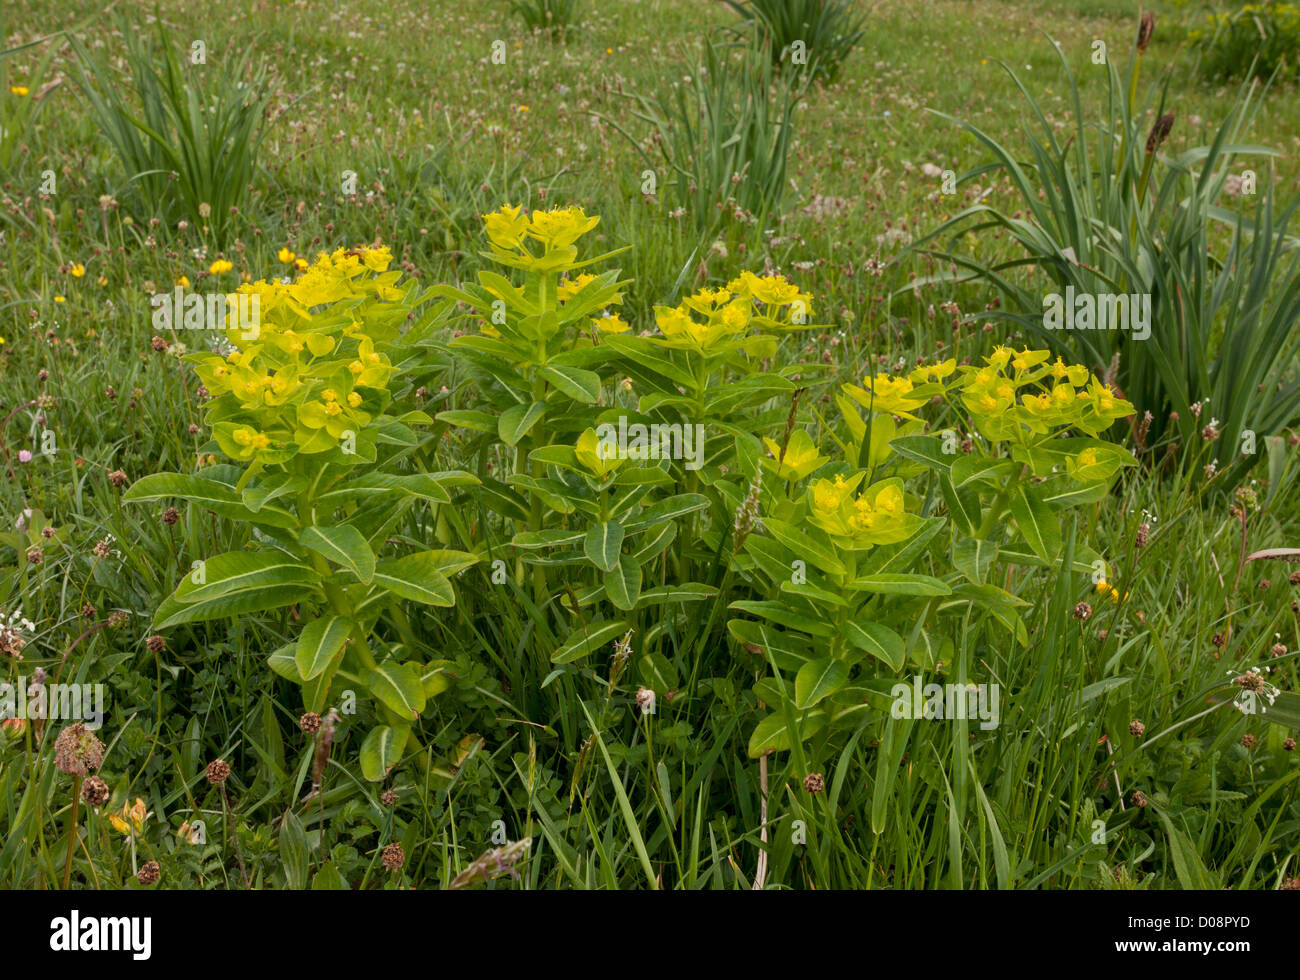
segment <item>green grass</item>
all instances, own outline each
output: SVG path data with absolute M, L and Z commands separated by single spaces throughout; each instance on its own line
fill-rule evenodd
M 650 308 L 770 262 L 813 294 L 823 329 L 786 342 L 783 360 L 829 365 L 802 398 L 800 422 L 821 437 L 832 427 L 838 384 L 900 359 L 982 356 L 995 342 L 1026 343 L 982 316 L 995 294 L 977 285 L 908 287 L 943 270 L 902 248 L 976 199 L 973 189 L 945 199 L 923 165 L 963 172 L 988 160 L 985 149 L 930 108 L 1016 143 L 1023 103 L 997 60 L 1032 82 L 1046 117 L 1069 131 L 1068 85 L 1044 31 L 1060 42 L 1087 100 L 1103 96 L 1106 74 L 1088 62 L 1093 39 L 1127 52 L 1137 13 L 1120 1 L 871 3 L 866 32 L 833 86 L 810 88 L 794 113 L 783 207 L 758 226 L 728 223 L 704 236 L 667 201 L 640 193 L 644 158 L 619 130 L 648 139 L 629 94 L 656 95 L 694 70 L 681 53 L 735 18 L 725 5 L 683 0 L 585 6 L 581 29 L 559 43 L 525 30 L 507 5 L 363 0 L 211 10 L 169 0 L 159 10 L 174 38 L 204 40 L 213 71 L 246 57 L 273 65 L 276 95 L 255 174 L 223 242 L 192 220 L 183 231 L 134 212 L 132 184 L 72 80 L 74 52 L 59 40 L 5 58 L 7 86 L 60 74 L 0 177 L 0 449 L 8 478 L 0 488 L 0 611 L 20 608 L 38 629 L 9 678 L 34 670 L 108 686 L 103 773 L 114 795 L 98 815 L 82 807 L 72 887 L 134 887 L 137 867 L 157 858 L 165 887 L 287 887 L 338 874 L 354 886 L 444 887 L 485 851 L 529 836 L 530 856 L 492 887 L 735 888 L 768 888 L 1272 888 L 1300 874 L 1300 765 L 1283 744 L 1300 717 L 1248 718 L 1224 702 L 1230 676 L 1266 664 L 1278 689 L 1296 692 L 1300 625 L 1285 563 L 1240 561 L 1244 551 L 1300 545 L 1295 448 L 1284 437 L 1248 475 L 1262 500 L 1243 533 L 1222 487 L 1199 479 L 1210 448 L 1190 445 L 1167 467 L 1162 443 L 1102 501 L 1072 511 L 1063 528 L 1068 547 L 1090 546 L 1116 568 L 1123 604 L 1100 600 L 1087 574 L 1004 567 L 997 582 L 1022 599 L 1031 644 L 1021 649 L 981 610 L 934 619 L 932 648 L 914 654 L 928 676 L 1001 685 L 1001 725 L 895 723 L 871 707 L 853 732 L 817 737 L 758 763 L 745 750 L 760 711 L 752 686 L 769 671 L 711 623 L 709 603 L 687 604 L 644 639 L 660 678 L 638 659 L 611 685 L 609 649 L 559 672 L 547 657 L 548 616 L 529 590 L 492 584 L 487 562 L 460 576 L 454 610 L 411 609 L 410 640 L 423 655 L 454 660 L 456 680 L 420 724 L 432 765 L 396 769 L 397 806 L 384 806 L 355 763 L 364 728 L 342 725 L 319 795 L 310 800 L 313 741 L 299 732 L 300 695 L 264 665 L 296 628 L 280 614 L 167 630 L 165 651 L 146 649 L 153 611 L 197 559 L 246 545 L 249 529 L 187 508 L 169 525 L 160 507 L 124 507 L 108 474 L 190 470 L 206 437 L 193 372 L 151 345 L 149 294 L 185 276 L 202 292 L 280 273 L 279 248 L 305 255 L 377 239 L 423 284 L 470 281 L 484 265 L 479 214 L 500 204 L 579 204 L 600 217 L 597 250 L 632 245 L 617 261 L 631 285 L 622 311 L 638 330 L 653 328 Z M 0 739 L 0 887 L 59 887 L 72 787 L 28 732 Z M 1144 71 L 1165 70 L 1179 122 L 1165 150 L 1174 155 L 1215 131 L 1237 90 L 1196 79 L 1182 39 L 1193 12 L 1164 2 Z M 1246 140 L 1276 146 L 1279 196 L 1300 191 L 1300 98 L 1285 84 L 1268 91 Z M 11 46 L 96 15 L 98 3 L 29 0 Z M 500 473 L 512 459 L 453 438 L 421 450 L 423 466 Z M 461 390 L 461 367 L 432 357 L 423 378 L 431 411 Z M 487 509 L 465 507 L 442 530 L 463 542 L 492 542 Z M 121 835 L 105 816 L 140 797 L 151 815 L 135 839 Z M 120 60 L 123 42 L 96 18 L 80 34 L 92 51 Z M 426 542 L 439 530 L 416 508 L 391 533 L 399 541 Z M 1013 257 L 1007 236 L 968 242 L 986 262 Z M 1022 206 L 1009 182 L 994 183 L 987 202 L 1007 212 Z M 640 683 L 657 689 L 658 714 L 640 717 L 633 698 Z M 399 876 L 382 869 L 379 853 L 396 840 L 407 856 Z M 219 757 L 234 770 L 223 796 L 203 775 Z M 704 552 L 684 559 L 704 581 L 723 577 Z M 184 844 L 176 829 L 203 819 L 207 843 Z M 51 430 L 59 452 L 18 463 Z M 1146 513 L 1157 515 L 1146 548 L 1133 546 Z M 788 404 L 763 416 L 779 439 Z M 936 546 L 918 569 L 944 567 L 946 549 Z M 56 174 L 57 193 L 37 195 L 45 170 Z M 804 792 L 808 773 L 824 775 L 825 793 Z M 230 274 L 206 272 L 220 254 L 235 264 Z M 356 194 L 341 193 L 344 171 L 356 172 Z M 494 40 L 505 41 L 506 64 L 492 64 Z M 126 620 L 88 633 L 120 609 Z

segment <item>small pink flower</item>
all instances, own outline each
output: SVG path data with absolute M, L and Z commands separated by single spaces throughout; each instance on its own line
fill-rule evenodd
M 32 453 L 28 450 L 24 449 L 19 452 L 18 456 L 20 463 L 29 463 L 32 459 Z

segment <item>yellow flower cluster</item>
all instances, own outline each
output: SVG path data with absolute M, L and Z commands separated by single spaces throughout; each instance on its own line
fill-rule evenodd
M 858 473 L 846 480 L 842 475 L 816 481 L 808 488 L 807 497 L 810 522 L 850 547 L 861 549 L 903 541 L 916 532 L 922 518 L 906 511 L 901 478 L 892 478 L 878 482 L 854 495 L 865 474 Z
M 775 353 L 776 339 L 769 336 L 755 335 L 738 342 L 753 327 L 759 329 L 788 329 L 806 326 L 812 313 L 812 298 L 782 276 L 770 275 L 760 276 L 746 271 L 723 288 L 702 290 L 689 297 L 676 307 L 655 306 L 656 320 L 662 337 L 655 340 L 662 346 L 689 349 L 701 352 L 719 352 L 743 346 L 752 356 L 770 356 Z
M 544 271 L 572 268 L 576 263 L 576 241 L 599 224 L 599 216 L 587 216 L 581 207 L 556 208 L 524 215 L 522 205 L 504 205 L 496 211 L 483 215 L 493 258 L 509 266 Z
M 1020 436 L 1022 428 L 1040 435 L 1071 427 L 1095 435 L 1107 428 L 1116 420 L 1134 413 L 1134 407 L 1080 365 L 1065 365 L 1059 357 L 1049 364 L 1050 353 L 1045 350 L 1032 351 L 1027 348 L 1018 352 L 999 346 L 982 367 L 962 366 L 960 386 L 962 400 L 983 435 L 992 439 L 1006 439 Z
M 401 273 L 387 271 L 392 257 L 387 247 L 347 249 L 321 254 L 294 282 L 262 281 L 241 286 L 238 292 L 258 297 L 256 322 L 233 325 L 225 334 L 235 349 L 224 355 L 212 351 L 186 355 L 212 397 L 213 436 L 225 454 L 233 459 L 280 463 L 298 453 L 319 453 L 338 448 L 345 432 L 359 433 L 388 403 L 387 387 L 393 368 L 384 348 L 397 336 L 403 317 L 384 313 L 384 308 L 405 296 L 405 289 L 396 285 Z

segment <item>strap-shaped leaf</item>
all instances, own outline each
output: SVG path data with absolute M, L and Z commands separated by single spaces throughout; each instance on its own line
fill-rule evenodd
M 772 537 L 791 551 L 796 558 L 804 559 L 829 574 L 838 575 L 846 575 L 846 569 L 828 545 L 816 539 L 792 525 L 774 518 L 764 518 L 763 527 Z
M 607 521 L 590 527 L 584 542 L 584 553 L 590 561 L 603 571 L 610 572 L 618 565 L 620 550 L 624 536 L 624 527 L 616 521 Z
M 941 596 L 950 594 L 952 590 L 945 582 L 933 577 L 915 574 L 877 574 L 857 578 L 849 584 L 849 588 L 856 591 L 866 591 L 881 594 L 893 594 L 923 596 Z
M 199 476 L 173 473 L 161 473 L 144 477 L 131 486 L 122 496 L 123 502 L 149 502 L 166 498 L 180 498 L 205 508 L 221 516 L 284 529 L 296 529 L 297 521 L 291 513 L 279 507 L 264 505 L 255 510 L 246 505 L 234 488 Z
M 612 604 L 617 608 L 624 611 L 631 611 L 636 605 L 640 596 L 642 583 L 642 571 L 640 566 L 630 555 L 621 555 L 616 565 L 605 578 L 606 593 Z
M 182 580 L 173 597 L 178 603 L 191 604 L 209 601 L 238 593 L 278 587 L 309 587 L 319 584 L 319 577 L 314 569 L 283 551 L 269 550 L 261 552 L 229 552 L 205 560 Z
M 202 622 L 231 618 L 248 613 L 280 608 L 301 602 L 313 595 L 314 590 L 299 585 L 265 587 L 195 603 L 181 603 L 170 597 L 161 603 L 155 613 L 153 628 L 159 630 L 186 623 Z
M 296 646 L 295 659 L 299 674 L 303 680 L 310 680 L 322 674 L 336 658 L 340 656 L 353 625 L 352 621 L 342 616 L 326 616 L 313 620 L 304 627 Z
M 625 620 L 616 621 L 600 621 L 576 628 L 569 636 L 564 644 L 551 655 L 551 662 L 558 664 L 570 663 L 579 659 L 601 646 L 624 634 L 628 628 Z
M 877 658 L 895 671 L 901 670 L 904 664 L 906 652 L 906 644 L 902 637 L 894 631 L 881 623 L 859 620 L 839 623 L 839 633 L 856 647 Z
M 389 661 L 364 671 L 362 678 L 371 695 L 399 716 L 415 721 L 426 706 L 427 698 L 419 671 L 413 665 Z
M 452 584 L 439 568 L 439 560 L 434 552 L 421 552 L 398 559 L 379 563 L 375 569 L 373 578 L 374 584 L 401 598 L 430 605 L 449 607 L 455 604 L 455 593 Z
M 547 405 L 543 402 L 537 401 L 529 404 L 514 405 L 504 411 L 498 421 L 497 431 L 501 439 L 510 446 L 515 446 L 547 412 Z
M 841 687 L 847 681 L 849 673 L 848 666 L 842 661 L 827 657 L 805 664 L 798 672 L 795 679 L 795 706 L 801 710 L 811 708 Z
M 1035 552 L 1045 560 L 1051 561 L 1060 550 L 1062 541 L 1059 523 L 1051 508 L 1034 489 L 1023 486 L 1017 486 L 1011 498 L 1010 508 L 1017 525 L 1026 541 Z
M 549 364 L 538 371 L 539 375 L 570 398 L 588 404 L 594 404 L 600 398 L 601 386 L 600 377 L 595 372 L 572 366 L 560 364 Z
M 365 537 L 357 528 L 347 524 L 329 527 L 308 526 L 299 534 L 299 544 L 324 557 L 330 562 L 347 568 L 353 572 L 362 583 L 369 584 L 375 572 L 376 557 Z

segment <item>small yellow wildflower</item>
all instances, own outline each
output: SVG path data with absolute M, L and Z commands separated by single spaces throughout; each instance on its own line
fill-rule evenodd
M 142 798 L 137 798 L 133 805 L 124 802 L 122 809 L 119 814 L 108 814 L 109 823 L 120 833 L 129 836 L 133 833 L 138 834 L 142 832 L 146 819 L 150 815 Z

